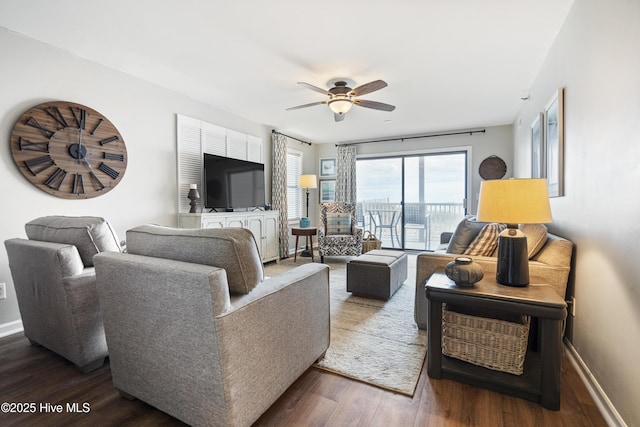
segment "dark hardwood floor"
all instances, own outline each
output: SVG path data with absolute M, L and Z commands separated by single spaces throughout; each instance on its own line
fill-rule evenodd
M 483 426 L 580 426 L 602 426 L 606 424 L 573 367 L 565 358 L 562 369 L 562 401 L 560 411 L 549 411 L 535 403 L 447 380 L 432 380 L 427 376 L 425 364 L 414 398 L 408 397 L 312 368 L 296 381 L 287 391 L 257 422 L 258 426 Z M 36 413 L 0 413 L 0 426 L 181 426 L 181 422 L 138 400 L 130 401 L 121 398 L 112 385 L 109 364 L 89 374 L 82 374 L 70 363 L 44 348 L 31 346 L 22 333 L 0 338 L 0 402 L 35 404 Z M 46 412 L 47 403 L 50 411 L 62 404 L 62 413 Z M 78 404 L 76 409 L 83 412 L 69 412 L 66 405 Z

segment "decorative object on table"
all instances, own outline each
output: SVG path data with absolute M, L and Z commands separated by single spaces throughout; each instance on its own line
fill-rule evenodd
M 544 113 L 539 113 L 531 125 L 531 178 L 543 178 L 546 174 L 545 168 L 546 160 L 545 156 L 544 135 L 543 123 L 544 123 Z
M 316 175 L 312 174 L 307 174 L 305 175 L 300 175 L 299 179 L 299 183 L 298 187 L 306 189 L 306 214 L 307 222 L 309 219 L 309 189 L 313 189 L 317 188 L 317 179 Z M 308 257 L 312 256 L 308 246 L 308 237 L 307 237 L 305 249 L 301 254 L 301 256 Z M 304 228 L 302 218 L 299 225 Z M 310 220 L 308 225 L 310 225 Z
M 52 195 L 68 199 L 85 199 L 100 196 L 113 189 L 123 178 L 127 165 L 127 153 L 124 140 L 118 130 L 104 115 L 84 105 L 62 101 L 53 101 L 36 105 L 22 114 L 14 126 L 11 136 L 11 149 L 13 158 L 21 173 L 36 187 Z
M 197 189 L 197 184 L 190 184 L 190 188 L 187 197 L 191 200 L 190 205 L 191 207 L 189 213 L 195 213 L 197 212 L 196 207 L 196 201 L 201 198 Z
M 548 193 L 550 197 L 557 197 L 564 196 L 564 103 L 563 88 L 559 88 L 545 107 L 544 112 L 544 120 L 545 124 L 544 131 L 546 162 L 546 174 L 548 189 Z
M 447 277 L 455 282 L 457 286 L 466 287 L 472 287 L 477 282 L 481 280 L 484 276 L 483 270 L 480 265 L 474 262 L 472 258 L 468 257 L 457 257 L 445 266 L 445 273 Z
M 310 219 L 307 217 L 301 217 L 300 220 L 300 228 L 309 228 L 310 226 Z
M 545 179 L 510 179 L 506 180 L 490 180 L 481 182 L 477 217 L 478 221 L 487 222 L 494 222 L 507 224 L 507 228 L 499 235 L 496 279 L 498 283 L 510 286 L 527 286 L 529 282 L 529 271 L 527 241 L 526 235 L 518 228 L 518 224 L 532 224 L 551 223 L 552 219 L 547 189 L 547 183 Z
M 358 99 L 358 97 L 381 89 L 387 86 L 387 83 L 381 80 L 376 80 L 359 86 L 353 89 L 347 85 L 353 85 L 353 81 L 343 78 L 339 78 L 328 81 L 328 86 L 334 86 L 327 90 L 312 85 L 308 83 L 298 82 L 298 84 L 312 90 L 329 96 L 328 100 L 310 103 L 288 108 L 287 110 L 294 110 L 317 105 L 327 104 L 334 114 L 334 120 L 337 122 L 344 120 L 345 115 L 351 108 L 354 104 L 362 107 L 389 112 L 394 110 L 395 106 L 379 102 Z
M 373 234 L 368 230 L 365 230 L 363 235 L 362 252 L 363 254 L 370 251 L 375 250 L 381 249 L 382 241 Z
M 319 193 L 320 203 L 335 202 L 336 184 L 336 180 L 320 180 L 320 189 Z
M 321 158 L 319 161 L 319 169 L 320 173 L 319 174 L 320 178 L 335 177 L 337 173 L 337 159 L 334 157 L 330 158 Z
M 504 177 L 507 171 L 507 167 L 504 161 L 498 156 L 493 155 L 484 159 L 481 163 L 479 169 L 479 174 L 484 180 L 500 179 Z

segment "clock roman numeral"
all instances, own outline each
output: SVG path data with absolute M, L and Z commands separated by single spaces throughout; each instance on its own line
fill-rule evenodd
M 101 190 L 105 188 L 105 187 L 92 170 L 90 173 L 90 177 L 92 182 L 94 186 L 97 190 Z
M 59 190 L 68 172 L 60 168 L 56 168 L 58 169 L 50 175 L 48 179 L 44 181 L 44 184 L 53 189 Z
M 104 145 L 109 143 L 114 142 L 119 140 L 119 137 L 117 136 L 112 136 L 114 137 L 107 138 L 98 142 L 100 142 L 100 145 Z
M 32 142 L 21 137 L 19 137 L 18 143 L 20 150 L 31 151 L 48 152 L 49 146 L 49 142 Z
M 45 156 L 37 158 L 31 159 L 25 161 L 25 164 L 29 171 L 35 176 L 45 170 L 54 165 L 53 159 L 49 156 Z
M 117 179 L 120 173 L 117 171 L 113 169 L 104 163 L 101 163 L 99 167 L 97 168 L 114 179 Z
M 73 186 L 72 191 L 73 194 L 84 194 L 85 192 L 84 188 L 83 177 L 80 173 L 76 173 L 74 176 Z
M 65 119 L 62 114 L 58 108 L 58 107 L 53 106 L 55 107 L 46 107 L 44 110 L 47 114 L 55 120 L 60 126 L 62 128 L 68 127 L 68 125 Z
M 69 107 L 70 110 L 73 116 L 76 127 L 80 129 L 85 129 L 86 121 L 86 110 L 79 108 Z
M 124 161 L 124 155 L 122 154 L 110 153 L 104 152 L 104 159 L 108 160 L 123 161 Z
M 55 131 L 53 131 L 39 124 L 35 118 L 31 117 L 26 121 L 26 123 L 25 124 L 32 127 L 39 129 L 43 134 L 46 138 L 51 138 L 55 133 Z
M 92 135 L 96 132 L 99 126 L 103 123 L 104 119 L 102 118 L 100 118 L 98 122 L 90 133 Z

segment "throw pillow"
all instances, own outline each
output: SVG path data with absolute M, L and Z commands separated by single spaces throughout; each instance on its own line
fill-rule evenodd
M 483 222 L 472 221 L 466 218 L 459 223 L 450 240 L 446 251 L 447 253 L 456 254 L 463 254 L 466 249 L 486 224 Z
M 528 255 L 529 260 L 536 255 L 542 248 L 545 244 L 547 240 L 547 227 L 542 224 L 521 224 L 519 227 L 520 229 L 525 235 L 527 239 Z
M 76 247 L 85 267 L 93 267 L 93 256 L 100 252 L 110 251 L 117 252 L 121 250 L 116 233 L 105 218 L 84 216 L 80 217 L 48 216 L 35 219 L 24 225 L 27 237 L 32 240 L 43 241 L 72 245 Z
M 327 225 L 326 227 L 327 235 L 342 235 L 351 234 L 351 213 L 327 213 L 327 217 L 326 219 Z
M 506 228 L 506 224 L 491 223 L 484 226 L 480 232 L 475 238 L 464 252 L 464 255 L 481 256 L 491 256 L 497 247 L 499 234 Z

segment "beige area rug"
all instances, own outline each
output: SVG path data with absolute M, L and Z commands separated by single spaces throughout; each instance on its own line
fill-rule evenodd
M 418 329 L 413 317 L 414 301 L 416 255 L 409 255 L 408 278 L 389 301 L 378 300 L 353 296 L 346 291 L 346 264 L 349 258 L 324 258 L 330 269 L 331 343 L 325 357 L 317 363 L 316 367 L 413 397 L 426 354 L 426 332 Z M 291 258 L 267 265 L 265 269 L 265 275 L 272 276 L 312 260 L 298 257 L 297 264 Z

